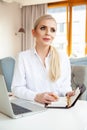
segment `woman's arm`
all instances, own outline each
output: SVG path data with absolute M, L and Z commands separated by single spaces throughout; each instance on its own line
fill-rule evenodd
M 27 76 L 26 78 L 26 71 L 25 73 L 26 70 L 24 64 L 24 59 L 22 58 L 24 58 L 22 54 L 23 53 L 20 53 L 17 58 L 15 67 L 13 79 L 11 88 L 14 95 L 20 98 L 26 99 L 29 100 L 34 100 L 35 97 L 37 93 L 33 91 L 28 88 L 27 89 L 27 84 L 26 80 Z
M 71 82 L 71 67 L 70 62 L 68 56 L 64 53 L 62 53 L 61 60 L 62 58 L 61 63 L 61 95 L 65 96 L 67 92 L 68 92 L 72 91 Z

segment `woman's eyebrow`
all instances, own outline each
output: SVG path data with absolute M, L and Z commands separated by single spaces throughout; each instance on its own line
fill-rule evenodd
M 40 27 L 44 27 L 42 26 L 47 27 L 49 27 L 45 25 L 41 25 Z M 54 26 L 50 27 L 51 28 L 56 29 L 56 27 L 52 27 Z
M 43 27 L 48 27 L 45 25 L 40 25 L 40 27 L 45 26 Z

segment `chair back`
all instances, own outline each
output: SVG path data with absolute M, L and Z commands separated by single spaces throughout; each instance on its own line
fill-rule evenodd
M 8 92 L 11 92 L 11 87 L 12 81 L 14 70 L 15 63 L 15 59 L 11 57 L 6 57 L 1 59 L 0 60 L 0 73 L 4 76 L 7 88 Z
M 85 100 L 87 100 L 87 65 L 77 65 L 79 66 L 75 65 L 71 65 L 71 85 L 73 89 L 76 89 L 77 86 L 80 85 L 84 84 L 86 87 L 86 91 L 81 95 L 80 99 Z

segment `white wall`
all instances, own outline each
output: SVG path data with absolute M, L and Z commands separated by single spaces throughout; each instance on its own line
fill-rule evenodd
M 15 57 L 17 54 L 17 53 L 21 51 L 21 34 L 14 35 L 16 34 L 14 33 L 17 33 L 19 28 L 21 27 L 21 10 L 20 6 L 16 3 L 7 3 L 3 2 L 1 3 L 0 1 L 0 58 L 6 57 L 9 56 Z

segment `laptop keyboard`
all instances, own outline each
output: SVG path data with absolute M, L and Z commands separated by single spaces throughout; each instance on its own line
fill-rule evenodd
M 33 112 L 32 111 L 23 107 L 17 105 L 13 103 L 11 103 L 14 114 L 16 115 L 29 112 Z

